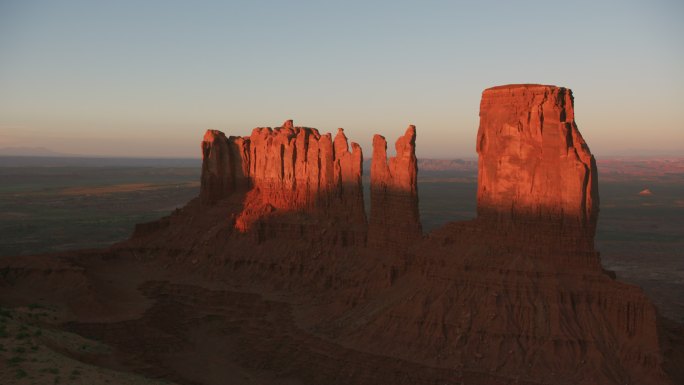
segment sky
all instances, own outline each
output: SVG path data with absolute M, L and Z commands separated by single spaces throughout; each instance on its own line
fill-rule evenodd
M 620 155 L 684 155 L 684 4 L 681 0 L 505 1 L 193 1 L 64 1 L 0 0 L 0 147 L 28 146 L 75 154 L 125 156 L 200 157 L 200 141 L 205 129 L 219 129 L 230 135 L 248 135 L 254 127 L 279 126 L 284 120 L 334 133 L 339 126 L 370 155 L 372 135 L 380 132 L 392 143 L 411 123 L 417 126 L 417 154 L 425 159 L 474 157 L 480 96 L 485 87 L 513 83 L 541 83 L 568 87 L 574 91 L 576 123 L 596 157 Z

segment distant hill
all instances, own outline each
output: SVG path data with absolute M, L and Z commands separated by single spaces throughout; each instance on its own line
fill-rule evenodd
M 70 154 L 61 153 L 48 149 L 44 147 L 2 147 L 0 150 L 0 156 L 74 156 Z

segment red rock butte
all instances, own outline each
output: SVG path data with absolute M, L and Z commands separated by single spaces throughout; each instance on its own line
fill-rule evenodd
M 220 371 L 265 383 L 338 384 L 606 384 L 673 384 L 683 379 L 680 334 L 667 327 L 641 289 L 615 280 L 615 275 L 603 269 L 593 242 L 599 203 L 595 162 L 575 123 L 572 92 L 562 87 L 535 85 L 508 85 L 483 91 L 477 145 L 479 160 L 477 217 L 469 221 L 453 222 L 424 235 L 419 218 L 415 126 L 410 126 L 396 142 L 396 156 L 388 159 L 386 138 L 374 136 L 370 171 L 370 212 L 366 217 L 362 181 L 362 150 L 340 128 L 334 136 L 287 121 L 278 128 L 255 128 L 249 136 L 228 136 L 218 131 L 208 130 L 201 145 L 203 157 L 200 196 L 168 217 L 138 226 L 132 238 L 107 250 L 49 259 L 49 272 L 35 267 L 26 259 L 4 268 L 0 283 L 38 291 L 42 298 L 88 298 L 90 302 L 71 301 L 74 312 L 99 303 L 103 319 L 125 319 L 119 323 L 89 320 L 69 323 L 69 329 L 112 345 L 134 370 L 181 383 L 228 383 L 225 378 L 203 376 Z M 93 259 L 104 265 L 125 261 L 132 266 L 150 266 L 155 275 L 176 271 L 182 278 L 157 277 L 128 290 L 143 295 L 148 309 L 138 318 L 107 313 L 117 308 L 110 286 L 83 294 L 85 288 L 102 288 L 99 275 L 81 267 Z M 188 274 L 200 274 L 202 285 L 193 285 Z M 55 277 L 67 271 L 68 279 Z
M 378 135 L 373 136 L 373 153 L 371 163 L 371 210 L 368 239 L 370 244 L 377 247 L 392 248 L 402 247 L 407 242 L 411 242 L 421 238 L 422 232 L 418 208 L 417 174 L 418 170 L 415 152 L 416 130 L 415 126 L 410 125 L 403 136 L 396 141 L 396 156 L 387 160 L 387 144 L 384 136 Z
M 356 142 L 349 143 L 343 129 L 339 128 L 333 140 L 330 133 L 322 134 L 315 128 L 295 127 L 292 120 L 287 120 L 281 127 L 255 128 L 249 137 L 227 136 L 221 132 L 208 129 L 201 144 L 203 159 L 200 197 L 203 205 L 212 205 L 234 194 L 246 194 L 241 212 L 236 215 L 234 228 L 245 234 L 255 227 L 261 229 L 261 237 L 264 233 L 287 232 L 287 224 L 294 213 L 307 215 L 310 221 L 334 221 L 322 229 L 317 222 L 317 230 L 335 228 L 339 239 L 343 244 L 366 245 L 368 236 L 375 246 L 395 245 L 389 239 L 397 239 L 399 234 L 405 235 L 407 240 L 418 239 L 422 235 L 418 211 L 417 180 L 417 162 L 415 154 L 416 127 L 410 125 L 405 134 L 396 142 L 397 156 L 387 159 L 385 138 L 379 135 L 375 136 L 371 172 L 371 212 L 369 225 L 364 208 L 362 181 L 362 168 L 363 156 L 361 148 Z
M 245 234 L 256 224 L 261 234 L 288 233 L 286 223 L 292 223 L 287 217 L 296 212 L 318 220 L 317 229 L 336 228 L 341 243 L 398 249 L 422 237 L 418 205 L 416 142 L 416 128 L 412 124 L 395 143 L 396 156 L 388 159 L 385 137 L 374 135 L 371 163 L 370 215 L 367 220 L 363 205 L 362 170 L 363 153 L 359 145 L 351 142 L 351 151 L 343 129 L 339 129 L 334 139 L 330 133 L 322 135 L 314 128 L 296 127 L 289 119 L 280 128 L 255 128 L 249 137 L 231 136 L 212 130 L 207 131 L 203 143 L 202 203 L 210 205 L 235 193 L 247 193 L 242 210 L 236 217 L 234 227 Z M 525 84 L 494 87 L 484 91 L 481 102 L 477 149 L 479 156 L 478 192 L 477 197 L 478 219 L 484 232 L 490 229 L 519 241 L 520 246 L 530 244 L 555 250 L 592 252 L 599 204 L 596 163 L 575 124 L 572 91 L 562 87 Z M 320 227 L 320 221 L 332 220 L 335 226 Z
M 479 155 L 478 192 L 477 197 L 478 217 L 482 220 L 504 222 L 520 229 L 522 225 L 532 232 L 551 226 L 562 228 L 563 234 L 558 235 L 568 241 L 562 246 L 568 248 L 571 242 L 576 248 L 592 250 L 599 205 L 598 182 L 596 163 L 586 143 L 578 130 L 574 117 L 574 102 L 571 90 L 561 87 L 529 84 L 492 87 L 483 92 L 480 107 L 480 124 L 477 139 L 477 151 Z

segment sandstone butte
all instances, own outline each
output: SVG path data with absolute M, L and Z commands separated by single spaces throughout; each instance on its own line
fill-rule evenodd
M 599 207 L 596 163 L 575 123 L 572 91 L 561 87 L 527 84 L 496 87 L 483 91 L 477 145 L 479 160 L 477 219 L 451 223 L 423 235 L 418 208 L 416 128 L 411 125 L 396 142 L 396 156 L 388 159 L 385 137 L 374 136 L 370 172 L 370 215 L 366 217 L 362 180 L 362 150 L 339 129 L 334 136 L 287 121 L 278 128 L 255 128 L 249 136 L 228 136 L 218 131 L 208 130 L 201 145 L 203 157 L 200 196 L 166 218 L 137 226 L 133 238 L 102 252 L 93 251 L 51 260 L 48 273 L 33 266 L 7 266 L 18 278 L 11 285 L 28 282 L 46 298 L 57 295 L 51 285 L 63 271 L 81 277 L 68 296 L 99 285 L 83 266 L 86 260 L 98 260 L 109 269 L 118 261 L 127 261 L 143 271 L 176 271 L 183 279 L 177 282 L 167 276 L 140 282 L 139 290 L 151 304 L 143 314 L 121 318 L 109 289 L 88 293 L 88 309 L 100 308 L 99 318 L 69 322 L 69 330 L 111 344 L 130 370 L 184 383 L 250 383 L 239 378 L 259 378 L 262 383 L 277 383 L 284 378 L 300 384 L 675 384 L 683 380 L 682 329 L 661 317 L 639 288 L 618 281 L 602 267 L 593 242 Z M 194 274 L 217 285 L 214 289 L 188 283 Z M 70 302 L 71 312 L 86 311 Z M 199 351 L 211 358 L 197 361 Z
M 480 125 L 477 138 L 477 150 L 479 157 L 477 201 L 478 219 L 496 222 L 492 226 L 506 227 L 508 231 L 515 231 L 517 239 L 526 238 L 531 234 L 544 232 L 547 239 L 550 232 L 555 231 L 562 248 L 566 250 L 582 249 L 592 251 L 599 206 L 598 184 L 596 163 L 578 129 L 574 119 L 574 106 L 572 92 L 566 88 L 535 85 L 493 87 L 483 92 L 480 107 Z

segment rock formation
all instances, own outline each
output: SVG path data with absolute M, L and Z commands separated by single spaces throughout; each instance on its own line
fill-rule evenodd
M 248 194 L 243 210 L 236 218 L 236 228 L 245 233 L 257 222 L 262 221 L 266 215 L 270 217 L 297 212 L 319 213 L 325 209 L 329 219 L 336 219 L 338 225 L 347 224 L 357 224 L 365 227 L 365 217 L 361 184 L 361 172 L 362 153 L 359 145 L 352 142 L 352 152 L 349 151 L 347 139 L 341 128 L 333 141 L 330 134 L 321 135 L 316 129 L 303 127 L 294 127 L 292 121 L 287 121 L 281 128 L 255 128 L 250 137 L 250 165 L 249 178 L 253 189 Z
M 583 384 L 670 384 L 683 382 L 671 368 L 684 367 L 684 357 L 666 353 L 682 346 L 675 328 L 668 340 L 655 308 L 638 288 L 620 282 L 602 268 L 592 243 L 599 201 L 594 160 L 576 128 L 570 90 L 553 86 L 515 85 L 489 89 L 483 93 L 480 130 L 477 143 L 479 162 L 478 217 L 470 221 L 454 222 L 423 236 L 418 215 L 416 133 L 412 125 L 396 143 L 396 157 L 387 159 L 385 138 L 375 135 L 371 171 L 371 215 L 366 225 L 361 184 L 361 149 L 339 130 L 335 136 L 285 122 L 280 128 L 255 128 L 249 137 L 228 137 L 217 131 L 208 131 L 202 144 L 203 156 L 201 197 L 156 223 L 139 226 L 134 237 L 99 254 L 70 254 L 44 267 L 27 258 L 0 266 L 0 300 L 22 302 L 26 292 L 55 301 L 76 297 L 67 307 L 87 315 L 98 303 L 101 314 L 67 323 L 67 329 L 114 347 L 113 365 L 181 383 L 225 383 L 236 378 L 243 382 L 321 384 Z M 51 285 L 69 286 L 68 297 L 54 295 Z M 134 300 L 138 311 L 128 311 Z
M 422 231 L 418 208 L 417 174 L 418 170 L 415 149 L 416 132 L 415 126 L 411 125 L 407 129 L 404 135 L 396 141 L 396 156 L 387 160 L 387 144 L 385 138 L 380 135 L 375 135 L 373 139 L 373 154 L 371 164 L 371 210 L 369 222 L 369 244 L 376 247 L 395 248 L 400 248 L 419 239 L 422 235 Z
M 203 203 L 211 204 L 231 196 L 236 191 L 246 192 L 241 212 L 235 216 L 235 228 L 241 232 L 248 232 L 257 224 L 260 228 L 260 235 L 271 234 L 277 229 L 281 233 L 302 232 L 302 223 L 294 223 L 295 229 L 285 224 L 292 223 L 291 215 L 305 213 L 311 218 L 334 222 L 336 227 L 342 231 L 340 242 L 345 243 L 365 244 L 366 221 L 361 180 L 363 155 L 359 145 L 351 142 L 351 151 L 343 129 L 339 129 L 333 141 L 331 134 L 321 135 L 315 128 L 295 127 L 292 121 L 288 119 L 280 128 L 255 128 L 249 137 L 227 137 L 219 131 L 208 130 L 202 143 L 203 161 L 201 196 Z M 313 227 L 320 226 L 310 221 Z
M 216 130 L 208 130 L 205 134 L 201 146 L 203 158 L 201 180 L 200 199 L 205 204 L 210 204 L 227 197 L 237 190 L 243 190 L 248 186 L 247 177 L 249 160 L 248 158 L 249 140 L 239 137 L 226 138 L 225 134 Z
M 592 250 L 599 203 L 596 163 L 575 124 L 572 92 L 566 88 L 551 86 L 525 84 L 495 87 L 485 90 L 482 95 L 477 146 L 479 157 L 478 192 L 478 217 L 483 220 L 491 220 L 509 224 L 514 228 L 525 228 L 537 232 L 539 223 L 543 228 L 556 227 L 561 247 L 567 247 L 571 244 L 580 249 Z
M 285 228 L 293 213 L 306 213 L 310 218 L 330 220 L 339 231 L 344 244 L 366 245 L 366 238 L 375 247 L 398 249 L 421 238 L 422 232 L 418 208 L 417 179 L 417 161 L 415 153 L 416 128 L 411 125 L 395 143 L 396 155 L 388 159 L 385 137 L 374 135 L 371 168 L 371 207 L 370 224 L 366 232 L 366 217 L 364 209 L 362 181 L 362 150 L 358 144 L 351 142 L 351 151 L 344 130 L 340 128 L 333 141 L 331 134 L 321 135 L 315 128 L 297 127 L 289 119 L 280 128 L 255 128 L 249 137 L 227 137 L 219 131 L 208 130 L 202 143 L 203 163 L 201 194 L 202 202 L 212 204 L 248 187 L 241 212 L 235 216 L 235 229 L 247 234 L 258 223 L 260 236 L 277 231 L 286 236 L 290 231 Z M 302 223 L 295 223 L 295 227 L 301 228 Z
M 280 346 L 298 345 L 286 355 L 269 347 L 271 340 L 245 335 L 250 342 L 241 350 L 251 361 L 278 362 L 278 371 L 299 373 L 318 382 L 331 382 L 331 377 L 321 374 L 342 358 L 352 374 L 339 373 L 347 383 L 379 383 L 387 378 L 376 370 L 404 373 L 392 378 L 394 383 L 435 383 L 459 381 L 476 384 L 515 383 L 619 384 L 624 383 L 668 383 L 658 332 L 656 310 L 638 288 L 614 281 L 614 276 L 602 269 L 593 241 L 599 204 L 595 161 L 575 124 L 572 93 L 566 88 L 539 85 L 509 85 L 483 91 L 477 145 L 479 157 L 477 206 L 479 215 L 472 221 L 451 223 L 424 236 L 420 224 L 417 189 L 416 132 L 412 125 L 396 142 L 396 156 L 388 159 L 385 137 L 374 136 L 370 178 L 371 208 L 366 227 L 361 190 L 361 149 L 353 143 L 351 151 L 342 129 L 335 136 L 319 134 L 315 129 L 298 128 L 288 121 L 280 128 L 258 128 L 245 140 L 248 156 L 230 164 L 249 165 L 247 177 L 251 189 L 244 195 L 236 194 L 232 174 L 217 172 L 214 163 L 225 164 L 220 154 L 205 153 L 206 189 L 221 199 L 239 199 L 239 210 L 231 211 L 236 229 L 274 242 L 245 243 L 252 238 L 219 233 L 212 240 L 205 235 L 215 230 L 215 219 L 195 230 L 207 243 L 191 252 L 213 256 L 207 260 L 229 267 L 230 277 L 243 283 L 266 282 L 277 287 L 301 288 L 312 296 L 296 297 L 295 303 L 310 301 L 292 315 L 303 330 L 275 331 Z M 195 218 L 182 212 L 160 231 L 169 233 Z M 224 140 L 211 139 L 205 147 L 225 152 Z M 324 355 L 319 354 L 322 339 L 327 344 Z M 147 235 L 146 246 L 156 237 Z M 210 186 L 228 186 L 222 191 Z M 269 323 L 267 330 L 280 328 Z

